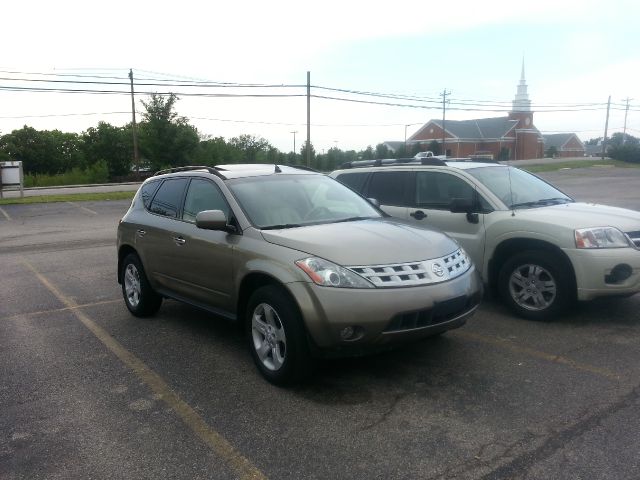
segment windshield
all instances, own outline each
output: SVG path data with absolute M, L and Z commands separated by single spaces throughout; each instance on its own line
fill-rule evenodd
M 267 177 L 250 177 L 228 181 L 229 187 L 254 226 L 261 229 L 291 228 L 305 225 L 372 218 L 378 218 L 382 216 L 371 204 L 354 192 L 337 181 L 322 175 L 272 175 Z
M 511 167 L 494 166 L 469 169 L 467 171 L 489 189 L 509 208 L 531 208 L 563 203 L 574 202 L 571 198 L 539 178 L 523 170 Z

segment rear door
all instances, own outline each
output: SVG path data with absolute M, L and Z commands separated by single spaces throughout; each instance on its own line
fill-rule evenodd
M 392 216 L 402 218 L 407 218 L 408 210 L 411 200 L 411 180 L 412 172 L 408 170 L 403 170 L 399 171 L 376 171 L 372 173 L 366 188 L 366 197 L 376 199 L 380 204 L 382 210 Z

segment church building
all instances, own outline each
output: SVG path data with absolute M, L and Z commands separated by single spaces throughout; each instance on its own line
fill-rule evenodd
M 517 160 L 543 158 L 545 149 L 543 136 L 533 123 L 533 112 L 528 94 L 523 60 L 520 82 L 517 87 L 517 92 L 512 103 L 512 109 L 506 117 L 497 117 L 468 120 L 444 120 L 432 119 L 423 126 L 407 140 L 407 144 L 418 144 L 421 150 L 428 150 L 429 144 L 435 141 L 440 145 L 440 151 L 450 157 L 467 157 L 475 155 L 491 156 L 495 159 L 508 160 Z M 444 137 L 444 149 L 442 147 Z

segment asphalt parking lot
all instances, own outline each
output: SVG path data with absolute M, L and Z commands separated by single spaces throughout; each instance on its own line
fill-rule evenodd
M 292 389 L 279 389 L 265 382 L 255 369 L 239 331 L 224 321 L 174 301 L 166 301 L 153 319 L 132 318 L 124 305 L 116 278 L 115 228 L 129 202 L 113 201 L 0 206 L 0 479 L 140 478 L 241 479 L 343 479 L 638 479 L 640 472 L 640 297 L 604 299 L 580 305 L 564 318 L 548 324 L 517 319 L 498 303 L 487 301 L 465 327 L 394 351 L 373 356 L 322 362 L 312 381 Z M 542 174 L 577 200 L 601 202 L 640 210 L 640 169 L 591 169 Z

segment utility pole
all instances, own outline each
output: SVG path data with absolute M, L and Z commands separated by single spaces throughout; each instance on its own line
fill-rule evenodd
M 609 116 L 610 110 L 611 96 L 608 97 L 607 110 L 605 126 L 604 136 L 602 144 L 602 148 L 601 159 L 604 160 L 606 151 L 606 147 L 608 130 Z
M 310 131 L 310 71 L 307 71 L 307 137 L 306 144 L 307 150 L 306 154 L 307 158 L 307 166 L 310 167 L 311 159 L 311 154 Z
M 622 99 L 626 101 L 625 115 L 624 120 L 623 137 L 622 142 L 623 146 L 627 138 L 626 137 L 627 117 L 629 109 L 629 102 L 634 99 L 627 97 L 626 99 Z
M 451 94 L 451 92 L 444 89 L 440 96 L 442 96 L 443 100 L 443 110 L 442 133 L 442 154 L 446 156 L 446 148 L 445 141 L 446 143 L 445 128 L 446 109 L 446 105 L 449 101 L 445 98 Z
M 410 125 L 406 124 L 405 123 L 404 130 L 404 156 L 408 156 L 407 149 L 407 127 Z
M 298 131 L 293 131 L 289 133 L 292 133 L 293 135 L 293 148 L 294 156 L 296 153 L 296 133 L 297 135 Z
M 136 121 L 135 106 L 134 88 L 133 81 L 133 74 L 132 69 L 130 69 L 129 76 L 130 80 L 131 92 L 132 116 L 133 147 L 134 151 L 134 162 L 136 170 L 136 177 L 139 179 L 140 172 L 138 144 L 137 129 Z

